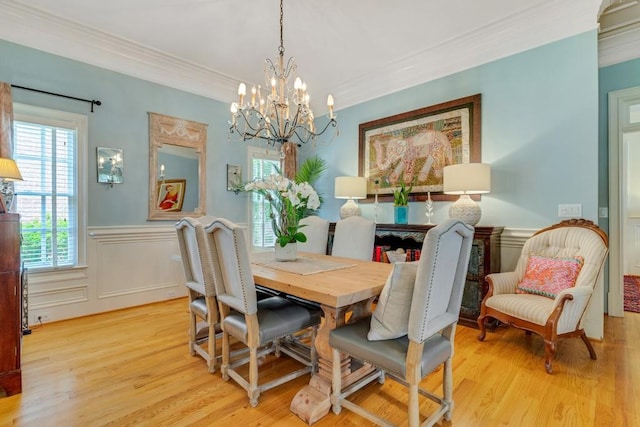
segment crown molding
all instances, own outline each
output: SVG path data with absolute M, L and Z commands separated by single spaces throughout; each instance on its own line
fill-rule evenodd
M 0 38 L 9 41 L 64 57 L 195 94 L 219 100 L 224 100 L 234 94 L 237 86 L 237 80 L 231 77 L 127 40 L 76 23 L 9 0 L 0 0 Z
M 527 50 L 596 28 L 596 17 L 599 1 L 570 0 L 562 2 L 543 1 L 511 16 L 501 18 L 482 27 L 461 33 L 454 38 L 437 42 L 422 49 L 373 69 L 364 75 L 346 81 L 331 90 L 335 98 L 340 100 L 338 110 Z M 231 102 L 236 90 L 238 79 L 141 45 L 49 14 L 10 0 L 0 0 L 0 38 L 23 45 L 177 89 L 225 102 Z
M 604 67 L 624 62 L 635 59 L 640 58 L 640 23 L 621 32 L 607 34 L 599 36 L 599 67 Z
M 462 32 L 455 38 L 439 42 L 384 66 L 373 70 L 365 75 L 348 81 L 333 89 L 334 97 L 340 100 L 340 108 L 344 108 L 440 78 L 572 36 L 597 28 L 596 15 L 600 2 L 575 0 L 563 2 L 545 2 L 530 7 L 520 12 L 493 22 L 488 23 L 483 27 L 466 32 Z M 372 87 L 376 88 L 375 94 L 370 91 Z

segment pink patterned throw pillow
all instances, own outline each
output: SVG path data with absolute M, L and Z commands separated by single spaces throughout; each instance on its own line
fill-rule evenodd
M 530 255 L 524 277 L 520 283 L 516 286 L 515 292 L 520 294 L 527 293 L 535 294 L 551 298 L 555 298 L 562 290 L 573 287 L 584 262 L 584 257 L 566 257 L 558 258 L 535 255 Z

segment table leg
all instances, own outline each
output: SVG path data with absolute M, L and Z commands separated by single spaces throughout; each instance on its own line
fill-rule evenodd
M 318 372 L 312 377 L 309 383 L 294 396 L 289 409 L 300 417 L 305 422 L 310 425 L 314 423 L 326 415 L 331 407 L 330 397 L 331 391 L 332 365 L 332 352 L 329 342 L 329 335 L 332 330 L 346 323 L 347 314 L 351 312 L 350 321 L 355 320 L 370 312 L 371 300 L 367 300 L 347 307 L 336 308 L 322 305 L 324 316 L 323 322 L 318 331 L 315 342 L 319 360 Z M 355 381 L 368 373 L 373 369 L 370 365 L 366 364 L 353 373 L 351 369 L 351 359 L 345 354 L 343 359 L 341 360 L 343 387 L 347 387 Z

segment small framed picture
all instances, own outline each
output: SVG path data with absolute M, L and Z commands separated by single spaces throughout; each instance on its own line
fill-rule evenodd
M 166 212 L 178 212 L 182 210 L 186 187 L 186 179 L 172 179 L 168 180 L 158 181 L 158 204 L 157 208 Z
M 227 191 L 233 191 L 237 193 L 242 190 L 242 170 L 241 166 L 227 164 Z

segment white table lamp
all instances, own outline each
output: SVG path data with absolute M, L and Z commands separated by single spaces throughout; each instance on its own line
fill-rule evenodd
M 450 218 L 459 219 L 469 224 L 474 226 L 480 221 L 481 215 L 481 207 L 468 196 L 472 194 L 482 194 L 490 192 L 491 173 L 489 165 L 480 163 L 463 163 L 443 167 L 443 190 L 445 194 L 460 195 L 459 199 L 450 207 L 449 212 Z
M 347 199 L 347 201 L 340 209 L 340 216 L 342 220 L 350 216 L 357 216 L 361 215 L 361 209 L 355 201 L 357 199 L 365 199 L 367 195 L 367 183 L 366 178 L 362 177 L 343 176 L 343 177 L 335 177 L 335 198 L 342 199 Z
M 8 208 L 5 204 L 2 185 L 4 181 L 22 181 L 23 179 L 16 163 L 14 160 L 7 158 L 0 158 L 0 213 L 8 212 Z

